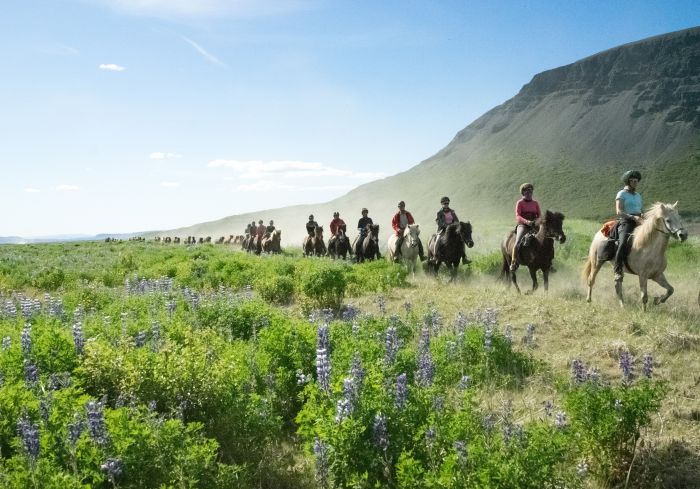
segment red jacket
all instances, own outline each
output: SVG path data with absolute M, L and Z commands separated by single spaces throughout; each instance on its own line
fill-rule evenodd
M 397 235 L 402 231 L 400 224 L 400 211 L 393 216 L 392 221 L 392 227 Z M 409 225 L 415 223 L 414 219 L 410 212 L 405 211 L 406 218 Z
M 537 201 L 533 200 L 528 201 L 522 198 L 517 201 L 515 210 L 516 220 L 519 224 L 524 224 L 526 225 L 528 221 L 534 220 L 540 217 L 540 209 Z
M 256 228 L 256 235 L 258 238 L 262 238 L 266 230 L 266 226 L 265 226 L 262 224 Z
M 329 228 L 330 226 L 330 231 L 333 236 L 340 230 L 342 226 L 345 226 L 345 222 L 340 218 L 334 218 L 331 222 Z

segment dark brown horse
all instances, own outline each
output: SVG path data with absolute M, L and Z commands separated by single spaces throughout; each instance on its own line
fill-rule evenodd
M 379 228 L 379 224 L 367 224 L 365 235 L 360 245 L 360 252 L 356 258 L 359 263 L 365 260 L 381 259 L 379 248 L 379 243 L 378 238 Z M 354 249 L 355 244 L 360 237 L 358 236 L 353 244 Z
M 532 281 L 532 289 L 529 293 L 534 292 L 538 287 L 537 270 L 542 270 L 545 291 L 548 290 L 548 278 L 554 256 L 554 240 L 564 243 L 566 239 L 563 229 L 564 214 L 547 210 L 542 217 L 536 220 L 535 225 L 538 230 L 534 233 L 527 234 L 523 237 L 518 256 L 518 263 L 528 267 Z M 512 259 L 512 254 L 515 238 L 515 231 L 511 231 L 504 239 L 501 245 L 501 249 L 503 256 L 503 262 L 501 275 L 514 285 L 519 293 L 521 292 L 516 280 L 516 271 L 510 271 L 510 266 Z
M 429 241 L 428 248 L 428 260 L 426 263 L 426 270 L 433 273 L 437 276 L 441 264 L 445 263 L 450 272 L 450 282 L 454 281 L 456 277 L 465 246 L 471 248 L 474 244 L 472 237 L 472 227 L 470 222 L 457 222 L 447 226 L 441 235 L 433 234 Z
M 302 248 L 304 252 L 304 256 L 325 256 L 327 252 L 323 236 L 323 226 L 319 226 L 315 228 L 315 232 L 313 236 L 306 236 L 303 241 Z
M 339 258 L 346 259 L 348 254 L 352 255 L 350 243 L 346 235 L 346 227 L 344 224 L 339 230 L 334 238 L 333 237 L 329 240 L 328 247 L 328 255 L 334 259 Z
M 280 247 L 281 239 L 281 229 L 277 229 L 268 235 L 268 234 L 263 238 L 261 246 L 262 246 L 262 251 L 268 253 L 275 253 L 273 254 L 281 253 L 281 245 Z

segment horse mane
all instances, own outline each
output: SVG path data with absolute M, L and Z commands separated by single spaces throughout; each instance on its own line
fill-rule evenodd
M 663 217 L 665 208 L 669 205 L 660 202 L 655 202 L 645 211 L 642 223 L 635 230 L 635 237 L 632 245 L 636 250 L 644 247 L 648 244 L 656 229 L 656 221 Z

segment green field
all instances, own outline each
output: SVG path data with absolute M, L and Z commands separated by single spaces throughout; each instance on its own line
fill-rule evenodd
M 606 487 L 677 488 L 700 487 L 700 410 L 698 406 L 700 327 L 700 246 L 696 238 L 669 246 L 667 276 L 677 291 L 667 303 L 642 312 L 634 278 L 624 281 L 628 305 L 622 310 L 614 299 L 611 268 L 601 272 L 592 304 L 586 304 L 580 272 L 595 223 L 566 220 L 567 243 L 558 247 L 549 293 L 518 296 L 497 279 L 501 264 L 497 249 L 503 225 L 475 230 L 474 263 L 452 284 L 419 273 L 412 279 L 401 266 L 380 262 L 356 265 L 300 257 L 299 249 L 287 250 L 283 256 L 252 256 L 223 245 L 167 245 L 135 242 L 4 245 L 0 254 L 0 487 L 234 487 L 239 488 L 396 487 L 485 488 Z M 519 272 L 521 286 L 530 284 L 525 271 Z M 620 362 L 633 368 L 623 373 Z

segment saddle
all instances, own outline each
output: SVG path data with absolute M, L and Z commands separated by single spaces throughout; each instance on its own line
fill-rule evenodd
M 606 222 L 600 230 L 601 233 L 609 239 L 601 242 L 597 251 L 598 258 L 603 261 L 609 261 L 614 259 L 619 245 L 618 232 L 618 220 L 612 220 Z M 625 265 L 629 268 L 626 262 L 626 258 L 629 254 L 632 244 L 634 234 L 634 230 L 628 237 L 625 250 Z

